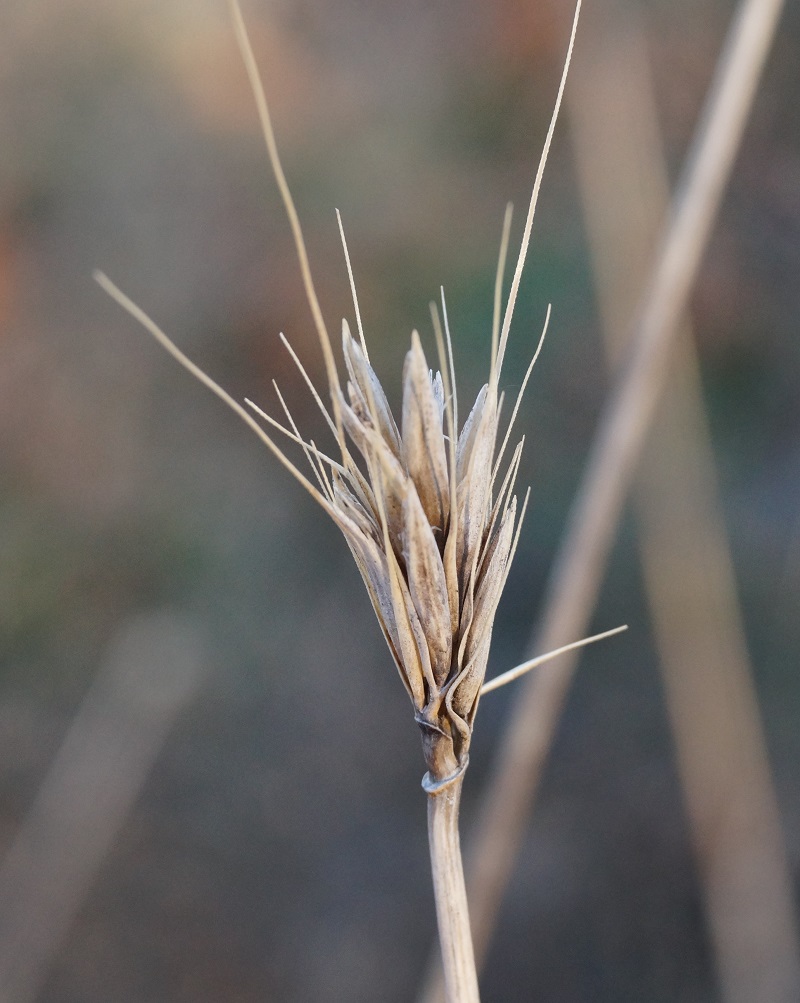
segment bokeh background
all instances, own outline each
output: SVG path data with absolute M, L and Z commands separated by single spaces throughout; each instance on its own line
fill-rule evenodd
M 56 843 L 68 859 L 89 859 L 40 964 L 35 998 L 43 1002 L 409 1001 L 420 982 L 434 930 L 417 731 L 357 573 L 337 531 L 236 417 L 182 371 L 91 282 L 93 268 L 105 270 L 229 391 L 277 409 L 271 379 L 277 379 L 301 427 L 322 443 L 327 432 L 277 335 L 284 331 L 318 380 L 323 372 L 284 214 L 270 174 L 253 104 L 223 0 L 10 0 L 0 12 L 0 852 L 11 852 L 85 701 L 103 718 L 97 679 L 114 678 L 114 665 L 146 662 L 145 689 L 180 663 L 146 628 L 172 623 L 194 653 L 163 701 L 134 703 L 164 718 L 158 727 L 106 729 L 102 744 L 77 746 L 58 819 L 93 788 L 78 766 L 113 760 L 116 780 Z M 373 362 L 395 405 L 411 328 L 432 346 L 428 304 L 445 285 L 463 402 L 476 393 L 487 370 L 492 288 L 504 203 L 516 202 L 515 244 L 552 105 L 573 11 L 561 0 L 409 2 L 249 0 L 245 9 L 329 327 L 353 316 L 333 208 L 343 215 Z M 584 655 L 484 973 L 485 998 L 508 1001 L 715 1001 L 713 960 L 630 516 L 622 524 L 594 619 L 597 630 L 627 621 L 628 633 Z M 800 864 L 800 615 L 800 340 L 800 118 L 800 15 L 789 4 L 691 302 L 719 487 L 794 883 Z M 556 130 L 508 356 L 507 389 L 518 387 L 550 301 L 554 320 L 518 423 L 527 440 L 521 475 L 533 495 L 514 570 L 498 615 L 490 675 L 521 660 L 608 385 L 568 115 Z M 675 181 L 734 6 L 729 0 L 593 3 L 595 24 L 636 13 L 644 29 L 670 177 Z M 464 810 L 468 828 L 514 688 L 482 703 Z M 106 830 L 94 857 L 80 841 Z

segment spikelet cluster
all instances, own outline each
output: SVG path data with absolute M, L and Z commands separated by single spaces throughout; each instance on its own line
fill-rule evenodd
M 455 401 L 441 372 L 431 372 L 416 330 L 403 369 L 401 422 L 398 427 L 364 346 L 353 338 L 346 321 L 343 325 L 343 353 L 348 376 L 345 393 L 332 386 L 347 439 L 341 463 L 328 463 L 330 476 L 318 478 L 328 511 L 344 534 L 367 589 L 379 623 L 422 730 L 429 786 L 449 782 L 466 767 L 473 723 L 486 670 L 494 616 L 509 569 L 519 523 L 513 487 L 522 445 L 517 447 L 497 493 L 498 372 L 483 386 L 457 438 L 452 432 L 456 425 Z M 315 448 L 306 444 L 311 459 L 325 462 Z M 361 457 L 361 467 L 352 456 L 351 445 Z
M 341 218 L 340 230 L 349 272 L 359 336 L 354 338 L 345 319 L 342 324 L 342 353 L 348 377 L 343 388 L 324 325 L 319 332 L 328 374 L 330 406 L 326 406 L 295 352 L 283 337 L 337 443 L 340 458 L 335 460 L 301 437 L 286 401 L 275 386 L 289 426 L 281 424 L 251 401 L 246 402 L 265 422 L 302 446 L 317 482 L 313 485 L 281 451 L 280 457 L 328 513 L 344 535 L 366 587 L 384 637 L 420 724 L 428 773 L 424 785 L 431 791 L 454 780 L 466 767 L 474 717 L 485 675 L 494 618 L 518 537 L 517 498 L 513 491 L 523 443 L 517 443 L 501 481 L 500 467 L 524 390 L 539 350 L 530 362 L 502 442 L 497 448 L 501 400 L 498 387 L 510 322 L 510 304 L 500 332 L 500 292 L 511 214 L 507 208 L 496 287 L 489 377 L 459 432 L 451 339 L 443 293 L 444 335 L 435 304 L 431 308 L 440 369 L 432 372 L 416 330 L 403 367 L 401 417 L 397 423 L 369 358 Z M 261 436 L 277 451 L 262 427 Z
M 501 480 L 501 465 L 523 394 L 543 341 L 549 316 L 517 397 L 502 442 L 497 446 L 502 399 L 498 386 L 511 318 L 511 299 L 499 331 L 499 296 L 510 221 L 510 206 L 506 216 L 496 290 L 490 373 L 459 433 L 452 350 L 444 300 L 446 347 L 436 306 L 431 307 L 440 367 L 436 374 L 430 369 L 417 332 L 413 331 L 402 377 L 402 410 L 399 426 L 368 357 L 354 285 L 353 294 L 360 339 L 355 340 L 345 319 L 342 325 L 342 351 L 348 378 L 343 388 L 324 327 L 319 332 L 328 373 L 330 406 L 326 406 L 290 343 L 281 337 L 303 376 L 336 441 L 340 456 L 336 460 L 302 437 L 282 393 L 274 386 L 288 423 L 284 425 L 248 399 L 249 412 L 182 353 L 160 328 L 104 275 L 95 275 L 102 286 L 189 370 L 243 418 L 335 522 L 344 535 L 365 584 L 384 637 L 410 699 L 421 731 L 428 772 L 423 784 L 431 793 L 454 780 L 466 769 L 473 724 L 486 670 L 494 618 L 517 542 L 525 503 L 519 512 L 514 488 L 524 439 L 515 446 Z M 304 475 L 253 415 L 301 447 L 312 467 L 314 482 Z
M 279 390 L 275 387 L 288 424 L 283 424 L 248 400 L 246 409 L 181 352 L 153 320 L 104 275 L 96 273 L 97 281 L 184 366 L 237 413 L 335 521 L 344 535 L 365 584 L 382 632 L 420 724 L 428 772 L 422 784 L 431 794 L 457 779 L 467 766 L 473 724 L 485 676 L 494 618 L 516 545 L 525 504 L 519 513 L 514 487 L 523 442 L 517 444 L 501 478 L 501 466 L 519 405 L 544 337 L 544 330 L 521 387 L 501 444 L 498 440 L 502 398 L 499 381 L 541 180 L 562 95 L 574 39 L 578 6 L 558 95 L 535 180 L 517 261 L 501 323 L 502 281 L 510 228 L 510 205 L 506 213 L 495 290 L 489 375 L 463 425 L 459 428 L 452 348 L 443 293 L 444 331 L 435 305 L 431 310 L 439 371 L 431 371 L 416 330 L 404 364 L 400 424 L 395 421 L 382 386 L 370 364 L 344 232 L 339 221 L 358 329 L 358 340 L 342 322 L 342 349 L 347 378 L 343 387 L 313 282 L 297 213 L 280 163 L 265 96 L 238 6 L 232 1 L 234 25 L 255 97 L 270 159 L 295 238 L 301 273 L 325 363 L 329 402 L 327 407 L 289 343 L 281 335 L 337 442 L 336 460 L 302 437 Z M 264 423 L 301 447 L 313 469 L 313 481 L 303 474 L 271 436 Z

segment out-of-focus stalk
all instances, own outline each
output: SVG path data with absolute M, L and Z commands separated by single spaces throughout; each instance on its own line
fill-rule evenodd
M 791 879 L 739 608 L 731 559 L 715 482 L 714 461 L 702 396 L 697 354 L 688 322 L 682 322 L 667 394 L 663 397 L 633 491 L 643 569 L 696 860 L 722 997 L 727 1003 L 749 1003 L 753 1000 L 788 1001 L 800 998 L 800 966 Z M 667 179 L 642 28 L 626 3 L 618 15 L 596 17 L 570 95 L 570 116 L 598 296 L 611 362 L 622 352 L 641 268 L 667 202 Z
M 548 584 L 542 617 L 533 633 L 532 650 L 550 650 L 586 632 L 622 507 L 668 371 L 669 353 L 736 155 L 783 5 L 782 0 L 741 0 L 726 39 L 654 262 L 636 314 L 628 357 L 602 415 L 586 468 Z M 485 957 L 501 900 L 511 872 L 576 665 L 576 657 L 568 655 L 543 668 L 524 685 L 491 769 L 473 838 L 469 841 L 467 876 L 475 953 L 479 967 Z M 419 999 L 429 1003 L 442 999 L 441 981 L 430 975 Z

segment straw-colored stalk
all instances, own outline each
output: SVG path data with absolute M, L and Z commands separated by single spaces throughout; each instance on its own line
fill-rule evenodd
M 517 443 L 504 470 L 502 463 L 523 394 L 544 337 L 544 330 L 521 386 L 500 444 L 501 373 L 541 180 L 563 92 L 580 7 L 578 3 L 560 88 L 535 181 L 506 307 L 501 311 L 503 275 L 511 222 L 510 206 L 505 217 L 495 292 L 489 375 L 460 431 L 452 349 L 443 292 L 441 324 L 437 305 L 430 305 L 440 371 L 432 374 L 417 331 L 413 332 L 403 372 L 402 417 L 398 425 L 370 363 L 341 218 L 339 224 L 351 287 L 358 340 L 352 336 L 346 319 L 342 323 L 342 351 L 348 379 L 343 387 L 314 286 L 298 216 L 280 163 L 264 92 L 238 5 L 231 1 L 235 30 L 255 98 L 270 159 L 294 235 L 303 281 L 326 367 L 329 402 L 326 406 L 287 340 L 281 337 L 301 372 L 336 442 L 336 459 L 301 437 L 285 399 L 275 387 L 287 424 L 279 422 L 248 400 L 248 411 L 185 356 L 155 323 L 105 276 L 97 274 L 98 283 L 194 375 L 236 411 L 336 523 L 351 550 L 418 722 L 427 768 L 422 784 L 428 796 L 431 859 L 448 998 L 455 1003 L 475 1003 L 478 993 L 458 835 L 458 809 L 475 716 L 481 694 L 543 661 L 543 655 L 484 687 L 493 620 L 519 536 L 525 503 L 519 513 L 514 489 L 523 443 Z M 304 475 L 272 438 L 273 428 L 300 447 L 311 465 L 313 480 Z

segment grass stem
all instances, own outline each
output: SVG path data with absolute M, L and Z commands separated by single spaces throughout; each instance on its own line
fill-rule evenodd
M 463 773 L 443 788 L 428 793 L 428 829 L 433 881 L 447 1003 L 479 1003 L 479 993 L 470 926 L 458 830 L 458 819 L 463 777 Z

